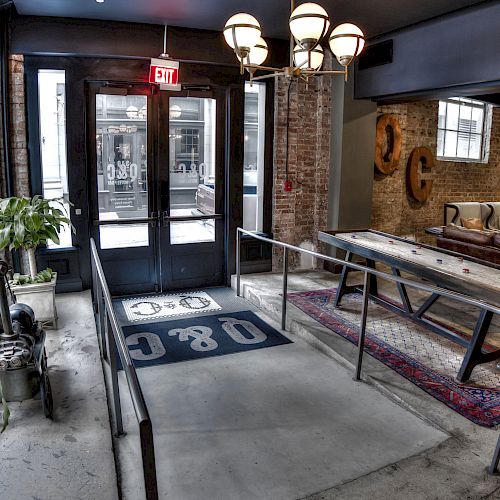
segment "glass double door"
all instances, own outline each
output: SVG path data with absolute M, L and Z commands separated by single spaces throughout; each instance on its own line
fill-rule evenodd
M 93 231 L 111 292 L 115 294 L 128 294 L 216 285 L 224 281 L 224 139 L 224 99 L 213 92 L 205 92 L 194 95 L 164 92 L 148 85 L 130 85 L 123 87 L 102 86 L 90 85 L 89 99 L 90 153 L 93 159 L 91 163 L 91 211 Z

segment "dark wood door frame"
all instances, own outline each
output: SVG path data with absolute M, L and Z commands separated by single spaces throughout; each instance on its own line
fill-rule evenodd
M 25 56 L 25 69 L 28 124 L 28 142 L 31 190 L 33 194 L 42 192 L 40 157 L 40 142 L 38 126 L 38 69 L 64 69 L 66 74 L 67 157 L 70 198 L 74 205 L 71 216 L 77 231 L 73 238 L 74 249 L 69 249 L 73 256 L 73 261 L 79 262 L 78 272 L 83 288 L 89 288 L 91 284 L 89 238 L 92 233 L 91 213 L 89 200 L 91 175 L 88 169 L 87 128 L 88 118 L 86 84 L 90 81 L 112 82 L 125 84 L 142 83 L 147 79 L 150 61 L 135 59 L 121 59 L 77 57 Z M 234 269 L 235 234 L 237 226 L 242 225 L 242 191 L 244 134 L 243 130 L 244 82 L 237 68 L 228 66 L 185 64 L 181 68 L 181 81 L 194 85 L 206 85 L 225 93 L 226 107 L 225 160 L 226 178 L 224 222 L 227 238 L 224 245 L 225 251 L 226 283 Z M 75 215 L 74 208 L 81 208 L 81 215 Z

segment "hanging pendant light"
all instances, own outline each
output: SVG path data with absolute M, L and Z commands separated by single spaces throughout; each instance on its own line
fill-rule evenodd
M 364 47 L 365 43 L 364 35 L 360 28 L 353 24 L 349 23 L 345 23 L 336 27 L 332 32 L 329 38 L 329 44 L 331 49 L 338 61 L 343 66 L 347 66 L 352 62 L 353 58 L 360 54 Z
M 294 48 L 290 55 L 289 65 L 282 68 L 271 67 L 262 65 L 268 54 L 268 48 L 266 42 L 262 39 L 260 25 L 254 17 L 245 13 L 239 13 L 232 16 L 226 23 L 224 29 L 224 36 L 227 43 L 234 51 L 240 63 L 240 70 L 243 75 L 245 68 L 250 74 L 250 82 L 278 76 L 283 76 L 289 79 L 294 78 L 299 78 L 307 82 L 310 77 L 324 75 L 343 75 L 347 81 L 349 63 L 363 51 L 365 43 L 364 34 L 356 25 L 348 23 L 342 24 L 335 28 L 329 38 L 329 45 L 343 69 L 321 70 L 324 57 L 324 50 L 320 44 L 330 27 L 330 21 L 326 10 L 321 6 L 315 3 L 309 2 L 304 3 L 295 8 L 295 0 L 291 0 L 291 15 L 289 19 L 290 37 L 290 45 Z M 257 70 L 271 72 L 271 74 L 255 76 Z
M 289 22 L 290 30 L 294 37 L 302 48 L 309 49 L 313 47 L 319 42 L 329 29 L 330 24 L 328 14 L 324 8 L 317 4 L 308 2 L 300 5 L 292 11 Z
M 239 13 L 232 16 L 226 23 L 224 30 L 224 36 L 226 41 L 231 48 L 233 48 L 237 56 L 241 58 L 245 58 L 253 47 L 256 45 L 261 35 L 261 30 L 259 22 L 251 15 L 244 13 Z
M 265 40 L 260 36 L 255 46 L 251 48 L 249 53 L 243 62 L 247 64 L 254 65 L 261 65 L 266 59 L 268 55 L 268 46 Z M 239 61 L 243 60 L 238 54 L 237 57 Z
M 321 45 L 317 45 L 314 49 L 310 50 L 304 49 L 300 45 L 296 45 L 294 49 L 294 60 L 295 66 L 301 69 L 308 70 L 314 70 L 316 71 L 320 69 L 322 65 L 324 57 L 324 53 Z

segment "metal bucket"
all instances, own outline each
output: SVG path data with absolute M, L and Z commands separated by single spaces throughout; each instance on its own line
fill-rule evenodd
M 14 370 L 0 371 L 0 381 L 2 385 L 3 395 L 8 402 L 19 401 L 32 398 L 39 390 L 39 375 L 33 363 L 28 366 Z

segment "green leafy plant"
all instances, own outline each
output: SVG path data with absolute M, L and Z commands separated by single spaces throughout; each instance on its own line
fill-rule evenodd
M 39 272 L 38 272 L 34 279 L 29 275 L 14 274 L 13 280 L 10 283 L 14 285 L 35 284 L 38 283 L 43 283 L 52 281 L 53 277 L 55 276 L 55 272 L 52 269 L 48 268 Z
M 67 215 L 65 209 L 60 200 L 48 200 L 37 194 L 33 198 L 23 197 L 11 197 L 0 200 L 0 249 L 8 248 L 12 250 L 21 248 L 27 251 L 32 282 L 36 282 L 38 274 L 36 265 L 35 250 L 40 244 L 46 244 L 49 239 L 59 244 L 59 233 L 64 225 L 69 225 L 72 231 L 76 232 Z
M 3 433 L 6 429 L 9 423 L 10 414 L 10 410 L 7 404 L 7 402 L 4 396 L 3 392 L 3 388 L 1 382 L 0 383 L 0 398 L 2 405 L 3 409 L 2 416 L 2 429 L 1 427 L 0 433 Z

